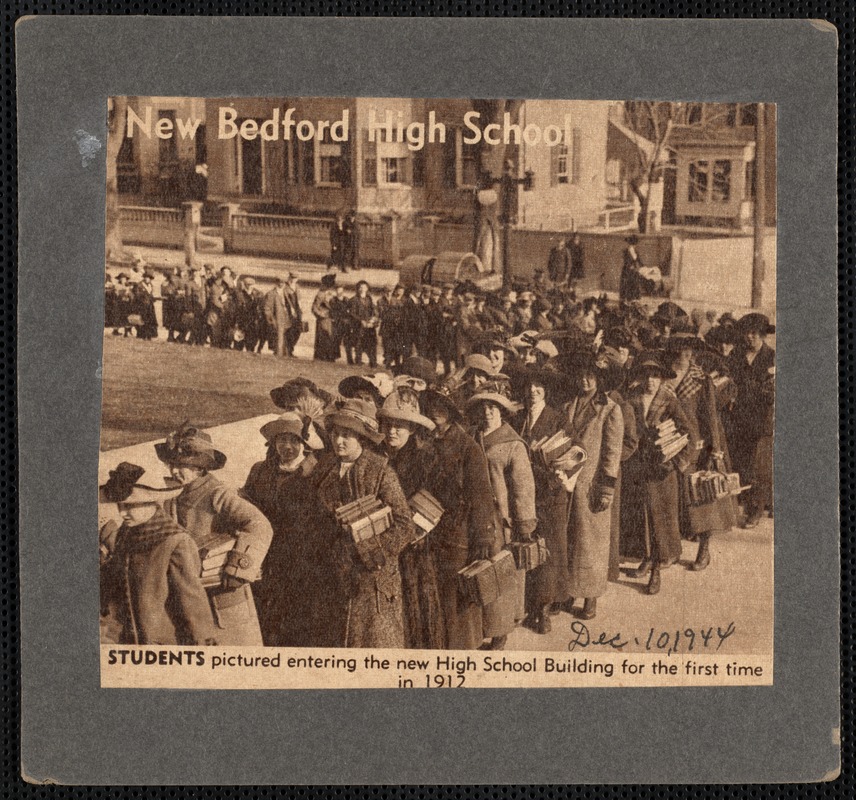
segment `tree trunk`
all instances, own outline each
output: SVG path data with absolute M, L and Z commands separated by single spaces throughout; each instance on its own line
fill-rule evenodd
M 113 97 L 113 110 L 112 121 L 108 128 L 106 163 L 106 191 L 105 258 L 107 262 L 130 262 L 130 256 L 124 249 L 121 230 L 119 206 L 117 159 L 125 134 L 128 99 L 122 96 Z
M 645 184 L 646 189 L 643 191 L 639 181 L 635 179 L 630 182 L 630 187 L 640 203 L 640 211 L 637 218 L 637 225 L 639 233 L 646 233 L 648 228 L 648 210 L 650 194 L 650 177 L 647 177 Z

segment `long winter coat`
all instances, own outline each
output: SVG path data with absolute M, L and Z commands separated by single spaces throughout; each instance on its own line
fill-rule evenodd
M 630 557 L 646 557 L 654 548 L 661 563 L 673 562 L 681 556 L 681 545 L 678 512 L 678 473 L 686 473 L 695 462 L 697 436 L 694 425 L 688 417 L 674 392 L 666 386 L 662 385 L 653 398 L 646 414 L 643 405 L 641 388 L 637 387 L 628 392 L 627 399 L 634 411 L 639 439 L 638 451 L 623 464 L 623 476 L 621 518 L 622 551 Z M 657 424 L 672 418 L 678 431 L 689 435 L 689 445 L 665 466 L 661 466 L 659 458 L 653 448 Z
M 459 424 L 453 423 L 444 434 L 435 436 L 429 449 L 425 488 L 443 505 L 444 512 L 438 525 L 429 535 L 429 545 L 434 553 L 447 639 L 445 647 L 449 649 L 473 649 L 483 640 L 481 607 L 462 600 L 458 587 L 458 571 L 474 560 L 476 548 L 496 548 L 496 535 L 493 510 L 493 496 L 484 452 L 475 441 Z
M 319 561 L 320 583 L 313 593 L 312 612 L 314 646 L 396 648 L 404 647 L 401 576 L 398 563 L 401 552 L 414 537 L 411 515 L 396 475 L 383 456 L 366 449 L 344 475 L 340 478 L 340 460 L 331 454 L 322 457 L 313 475 L 312 482 L 317 500 L 314 517 L 311 521 L 319 545 L 314 554 Z M 349 536 L 335 521 L 336 509 L 359 498 L 375 496 L 392 510 L 392 527 L 377 537 L 384 553 L 385 563 L 380 569 L 370 570 L 364 566 Z
M 274 451 L 268 458 L 252 467 L 241 494 L 259 508 L 272 524 L 273 540 L 264 561 L 261 581 L 255 589 L 260 625 L 265 646 L 306 646 L 312 641 L 307 622 L 309 610 L 307 600 L 313 584 L 313 575 L 304 568 L 307 562 L 306 552 L 311 549 L 314 532 L 308 521 L 312 496 L 310 478 L 317 464 L 316 456 L 310 452 L 293 472 L 282 472 Z
M 119 639 L 121 644 L 210 645 L 217 644 L 211 607 L 200 579 L 201 565 L 197 548 L 190 534 L 159 509 L 151 519 L 140 525 L 119 527 L 112 554 L 102 567 L 103 604 L 115 609 L 122 629 Z
M 610 546 L 611 510 L 595 511 L 593 507 L 601 490 L 615 491 L 623 445 L 624 419 L 620 406 L 607 395 L 596 393 L 590 400 L 578 396 L 566 406 L 566 430 L 577 445 L 586 452 L 587 458 L 580 472 L 571 498 L 568 535 L 569 593 L 571 597 L 595 598 L 605 593 L 607 586 Z
M 492 488 L 497 531 L 496 550 L 513 540 L 517 541 L 529 538 L 535 531 L 537 524 L 534 478 L 526 444 L 508 423 L 503 423 L 501 427 L 485 435 L 479 432 L 478 439 L 485 453 Z M 518 586 L 514 597 L 502 598 L 483 609 L 484 637 L 496 637 L 508 634 L 523 617 L 524 607 L 525 573 L 517 571 Z
M 743 498 L 748 507 L 749 513 L 762 511 L 764 506 L 772 506 L 772 488 L 775 379 L 772 371 L 775 366 L 775 351 L 764 343 L 751 364 L 747 362 L 745 349 L 735 350 L 728 361 L 728 367 L 737 388 L 737 395 L 731 411 L 726 420 L 729 446 L 735 467 L 740 474 L 742 485 L 752 485 L 752 489 Z
M 526 607 L 529 612 L 538 612 L 546 605 L 563 601 L 569 598 L 568 548 L 568 519 L 570 496 L 541 464 L 540 459 L 534 459 L 533 472 L 536 484 L 536 511 L 538 522 L 536 534 L 544 538 L 549 555 L 548 562 L 527 574 L 526 596 Z M 515 426 L 529 447 L 540 439 L 551 436 L 563 427 L 564 418 L 561 412 L 546 404 L 533 425 L 529 424 L 528 411 L 524 411 Z
M 399 564 L 402 579 L 405 641 L 407 648 L 436 649 L 445 647 L 446 635 L 435 562 L 428 537 L 416 528 L 417 539 L 406 546 L 400 555 Z M 426 456 L 424 448 L 413 435 L 405 445 L 395 452 L 386 451 L 390 465 L 395 471 L 405 496 L 409 499 L 426 484 Z
M 207 473 L 186 486 L 181 494 L 166 505 L 168 511 L 191 535 L 199 548 L 205 547 L 213 540 L 225 536 L 234 537 L 234 544 L 227 561 L 225 572 L 245 581 L 240 587 L 226 589 L 219 586 L 207 589 L 217 629 L 216 638 L 220 645 L 259 645 L 263 644 L 251 584 L 260 578 L 262 565 L 273 536 L 271 525 L 259 509 L 224 485 L 213 475 Z

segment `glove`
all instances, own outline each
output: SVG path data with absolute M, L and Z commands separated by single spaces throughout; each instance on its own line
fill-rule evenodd
M 614 489 L 603 486 L 596 486 L 593 493 L 592 506 L 593 512 L 600 513 L 608 510 L 612 503 L 614 496 Z

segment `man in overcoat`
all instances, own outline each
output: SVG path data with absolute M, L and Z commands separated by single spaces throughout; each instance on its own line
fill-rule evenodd
M 276 282 L 276 286 L 267 293 L 263 305 L 263 312 L 268 331 L 268 344 L 278 357 L 282 357 L 287 353 L 286 340 L 287 333 L 294 323 L 294 318 L 285 294 L 286 279 L 278 278 Z

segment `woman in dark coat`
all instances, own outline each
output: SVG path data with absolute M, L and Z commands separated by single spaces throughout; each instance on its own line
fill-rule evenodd
M 446 649 L 475 649 L 483 641 L 481 607 L 462 599 L 458 586 L 458 571 L 473 561 L 482 558 L 488 558 L 496 552 L 492 493 L 485 454 L 479 446 L 461 425 L 461 415 L 451 398 L 448 388 L 444 386 L 437 389 L 428 389 L 423 394 L 426 415 L 437 427 L 430 446 L 425 488 L 437 499 L 444 510 L 439 523 L 427 538 L 434 554 L 446 632 Z
M 751 313 L 741 318 L 737 324 L 738 333 L 743 336 L 743 343 L 733 351 L 728 361 L 728 368 L 737 388 L 737 395 L 727 421 L 728 440 L 735 467 L 740 474 L 742 485 L 751 485 L 751 489 L 742 496 L 746 518 L 743 527 L 752 528 L 756 526 L 765 508 L 772 510 L 773 435 L 775 390 L 775 351 L 766 344 L 765 337 L 776 330 L 762 313 Z
M 306 646 L 311 639 L 306 623 L 308 612 L 306 600 L 311 584 L 305 570 L 299 568 L 307 562 L 303 553 L 314 533 L 307 523 L 311 493 L 310 478 L 318 462 L 313 450 L 320 450 L 324 445 L 298 413 L 288 412 L 262 426 L 260 431 L 268 446 L 267 458 L 252 467 L 241 494 L 259 508 L 269 520 L 273 529 L 273 538 L 264 563 L 262 579 L 257 588 L 256 597 L 263 640 L 267 646 Z
M 549 557 L 548 562 L 528 573 L 526 584 L 526 608 L 528 613 L 525 625 L 544 635 L 551 630 L 550 613 L 552 605 L 558 606 L 569 598 L 567 562 L 568 548 L 567 533 L 569 496 L 555 480 L 543 460 L 535 454 L 532 463 L 536 489 L 536 512 L 538 523 L 536 535 L 544 538 Z M 562 402 L 563 378 L 558 372 L 532 366 L 525 370 L 523 391 L 524 409 L 516 421 L 515 428 L 531 452 L 534 444 L 557 433 L 563 426 L 563 415 L 547 402 L 549 393 L 555 402 Z
M 354 349 L 355 364 L 361 364 L 363 353 L 368 357 L 369 365 L 373 368 L 377 366 L 377 329 L 379 322 L 375 303 L 369 292 L 369 284 L 365 281 L 360 281 L 356 286 L 356 294 L 349 302 L 349 311 L 353 327 Z
M 426 649 L 442 648 L 445 643 L 445 632 L 435 566 L 428 542 L 427 533 L 417 528 L 417 539 L 405 547 L 400 556 L 400 566 L 402 578 L 405 632 L 406 647 Z M 435 424 L 420 412 L 417 392 L 405 385 L 398 388 L 387 398 L 378 413 L 381 431 L 385 435 L 381 450 L 389 459 L 390 466 L 395 470 L 405 496 L 409 499 L 426 484 L 426 455 L 420 437 L 435 431 Z
M 154 303 L 154 288 L 153 284 L 154 274 L 147 271 L 144 275 L 143 280 L 134 286 L 133 295 L 133 303 L 134 313 L 139 316 L 141 323 L 137 325 L 137 337 L 148 340 L 156 338 L 158 326 Z
M 678 472 L 685 473 L 696 458 L 695 443 L 697 439 L 694 423 L 688 418 L 676 394 L 662 383 L 676 375 L 664 365 L 656 353 L 642 353 L 636 361 L 634 368 L 635 385 L 629 390 L 627 398 L 633 409 L 636 421 L 639 443 L 638 449 L 623 465 L 621 532 L 625 550 L 635 549 L 642 552 L 642 563 L 630 574 L 634 577 L 650 576 L 647 591 L 652 595 L 660 591 L 660 570 L 677 562 L 681 554 L 681 540 L 679 524 Z M 676 455 L 664 463 L 654 443 L 658 437 L 657 425 L 672 420 L 679 435 L 687 434 L 688 444 Z M 644 535 L 643 543 L 635 542 L 640 533 Z
M 339 347 L 334 334 L 334 322 L 331 301 L 335 294 L 334 286 L 336 277 L 334 272 L 321 277 L 321 286 L 314 299 L 311 310 L 316 319 L 314 350 L 313 357 L 317 360 L 334 362 L 339 357 Z
M 667 364 L 676 375 L 669 383 L 698 432 L 695 463 L 689 463 L 687 474 L 680 477 L 680 522 L 682 537 L 699 542 L 696 560 L 691 567 L 695 572 L 705 569 L 710 563 L 709 539 L 714 533 L 731 529 L 736 521 L 733 498 L 729 495 L 718 498 L 707 504 L 695 506 L 691 505 L 690 476 L 693 470 L 714 470 L 724 473 L 731 472 L 731 460 L 716 399 L 716 391 L 711 378 L 698 362 L 697 354 L 706 349 L 703 340 L 695 335 L 678 332 L 671 335 L 665 342 Z
M 405 645 L 399 556 L 414 536 L 411 514 L 397 478 L 387 459 L 369 448 L 382 442 L 373 404 L 356 398 L 337 402 L 327 421 L 333 452 L 322 457 L 312 477 L 314 509 L 310 523 L 318 545 L 312 554 L 320 580 L 313 590 L 311 598 L 312 646 L 401 648 Z M 358 499 L 370 497 L 377 499 L 392 510 L 392 523 L 389 529 L 373 537 L 382 554 L 382 565 L 376 568 L 367 567 L 351 537 L 336 521 L 336 509 Z

